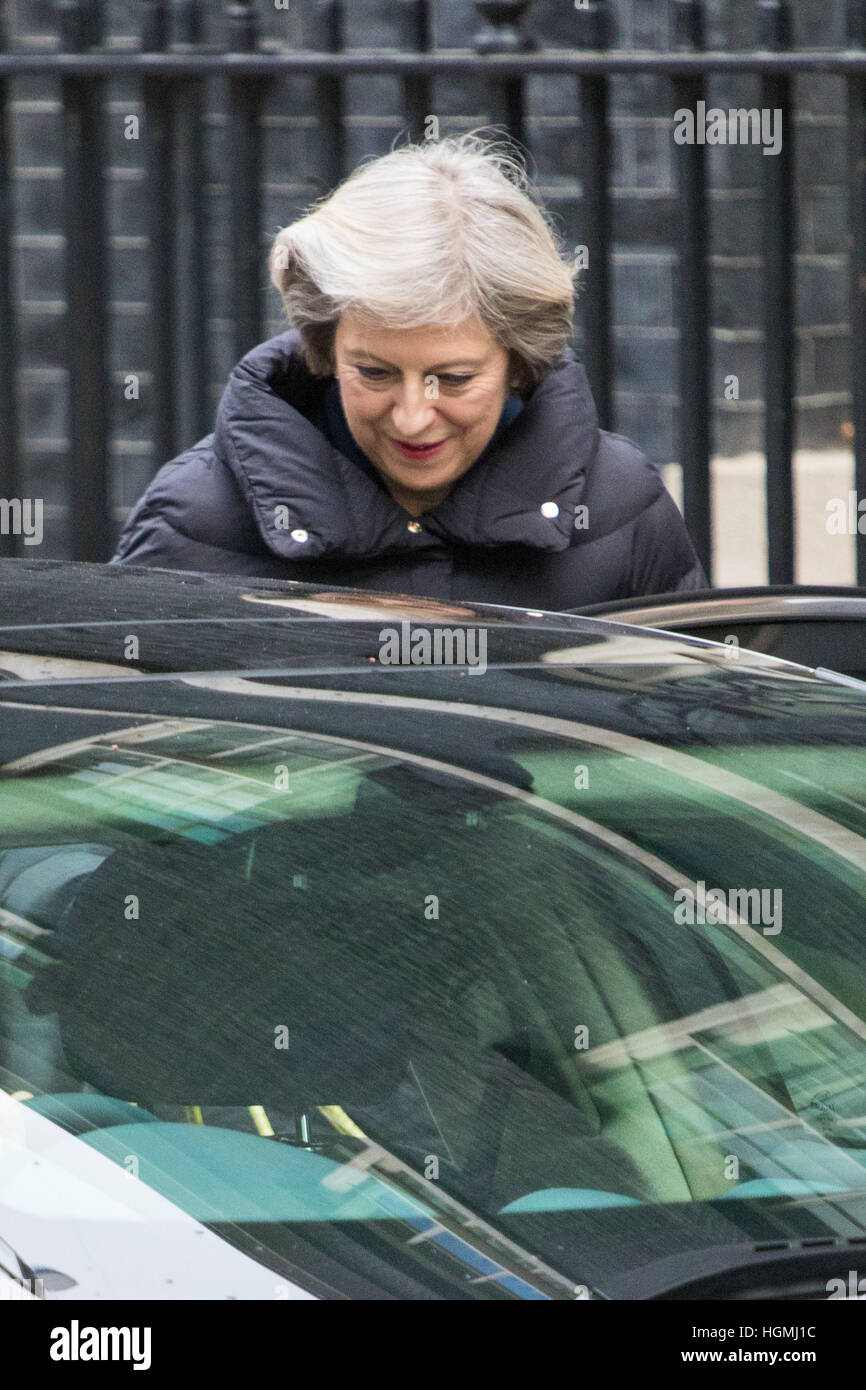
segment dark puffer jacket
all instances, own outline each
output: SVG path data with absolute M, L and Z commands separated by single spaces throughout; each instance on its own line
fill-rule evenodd
M 214 432 L 161 468 L 127 521 L 113 562 L 277 578 L 535 608 L 560 609 L 631 596 L 702 587 L 706 583 L 681 517 L 656 468 L 629 440 L 600 430 L 585 371 L 569 349 L 445 499 L 416 521 L 394 501 L 375 473 L 339 450 L 327 436 L 329 380 L 312 376 L 303 361 L 298 333 L 287 332 L 255 348 L 234 368 L 218 408 Z

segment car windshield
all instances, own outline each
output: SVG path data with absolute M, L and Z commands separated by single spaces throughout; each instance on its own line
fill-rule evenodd
M 863 1230 L 866 1216 L 866 808 L 866 750 L 828 741 L 681 750 L 584 726 L 577 741 L 554 729 L 503 729 L 497 745 L 511 780 L 388 748 L 385 716 L 379 744 L 206 719 L 112 719 L 110 730 L 52 747 L 50 714 L 42 746 L 6 767 L 0 780 L 0 1082 L 9 1104 L 63 1139 L 50 1148 L 52 1181 L 34 1195 L 11 1148 L 0 1161 L 0 1236 L 13 1240 L 19 1212 L 56 1213 L 59 1187 L 85 1146 L 255 1261 L 321 1295 L 570 1298 L 578 1288 L 627 1297 L 635 1276 L 691 1251 Z

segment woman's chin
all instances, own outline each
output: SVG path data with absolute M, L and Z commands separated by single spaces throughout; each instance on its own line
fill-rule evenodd
M 402 458 L 395 460 L 392 455 L 387 461 L 387 467 L 380 469 L 386 477 L 403 487 L 422 493 L 453 486 L 466 471 L 468 466 L 461 460 L 437 460 L 415 461 Z
M 461 475 L 461 471 L 448 468 L 425 468 L 419 464 L 408 463 L 403 467 L 389 465 L 387 469 L 380 469 L 385 479 L 408 491 L 421 495 L 452 486 Z

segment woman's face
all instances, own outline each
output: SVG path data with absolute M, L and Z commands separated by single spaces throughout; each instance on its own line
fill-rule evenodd
M 479 456 L 495 432 L 509 389 L 509 355 L 474 317 L 450 328 L 433 327 L 399 330 L 371 326 L 370 321 L 348 312 L 340 317 L 335 336 L 335 366 L 345 418 L 358 445 L 378 468 L 395 500 L 414 516 L 440 502 Z

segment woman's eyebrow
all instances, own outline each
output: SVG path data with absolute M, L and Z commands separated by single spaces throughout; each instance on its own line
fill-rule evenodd
M 425 371 L 430 373 L 445 372 L 460 367 L 477 370 L 483 365 L 484 359 L 461 358 L 449 363 L 441 363 L 425 368 Z M 388 362 L 365 349 L 352 347 L 345 349 L 350 356 L 366 358 L 388 368 L 394 369 L 394 364 Z
M 476 370 L 483 365 L 484 359 L 479 360 L 467 358 L 461 358 L 449 363 L 443 363 L 430 367 L 428 370 L 433 373 L 449 371 L 459 367 Z

